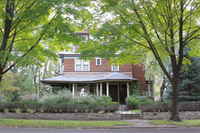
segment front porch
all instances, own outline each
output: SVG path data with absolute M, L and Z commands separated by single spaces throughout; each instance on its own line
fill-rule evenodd
M 130 94 L 130 86 L 131 82 L 126 82 L 120 81 L 122 82 L 106 82 L 88 83 L 69 83 L 62 87 L 67 88 L 72 92 L 73 97 L 74 96 L 81 96 L 81 90 L 84 88 L 86 95 L 104 96 L 110 96 L 113 100 L 114 102 L 118 102 L 122 104 L 126 103 L 125 102 L 125 100 Z
M 48 84 L 52 86 L 62 86 L 62 88 L 67 88 L 71 91 L 73 96 L 82 96 L 82 92 L 85 95 L 106 96 L 110 96 L 114 102 L 118 102 L 121 104 L 125 104 L 126 100 L 126 99 L 130 94 L 131 88 L 130 86 L 135 82 L 132 82 L 137 80 L 123 73 L 107 73 L 103 72 L 105 73 L 92 73 L 94 74 L 88 73 L 90 74 L 84 73 L 69 73 L 72 75 L 64 75 L 57 77 L 52 78 L 43 80 L 42 82 L 46 84 Z M 52 90 L 55 91 L 57 90 Z

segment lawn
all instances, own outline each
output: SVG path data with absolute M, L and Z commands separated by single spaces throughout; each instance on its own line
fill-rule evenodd
M 163 120 L 152 120 L 151 123 L 155 125 L 171 125 L 184 126 L 193 127 L 191 126 L 200 127 L 200 120 L 184 120 L 180 122 L 176 122 Z
M 25 120 L 7 119 L 0 119 L 0 126 L 15 127 L 27 127 L 42 128 L 46 128 L 50 127 L 57 128 L 64 128 L 73 127 L 71 128 L 80 127 L 107 127 L 123 125 L 130 125 L 130 123 L 123 121 L 82 121 L 62 120 Z
M 135 110 L 131 110 L 131 112 L 136 113 L 141 113 L 141 110 L 137 109 L 133 109 Z

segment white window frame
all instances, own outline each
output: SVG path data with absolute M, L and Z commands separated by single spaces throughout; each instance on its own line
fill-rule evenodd
M 90 62 L 86 60 L 79 59 L 75 59 L 75 65 L 74 63 L 75 71 L 76 72 L 86 72 L 90 71 Z M 88 65 L 86 70 L 85 68 L 86 64 L 87 65 Z M 77 67 L 77 65 L 81 65 L 79 66 L 80 68 Z
M 96 63 L 97 66 L 102 65 L 102 59 L 100 58 L 96 58 Z M 98 61 L 97 60 L 100 60 L 100 64 L 97 64 Z
M 111 67 L 111 71 L 114 72 L 119 72 L 119 65 L 116 64 L 112 64 Z

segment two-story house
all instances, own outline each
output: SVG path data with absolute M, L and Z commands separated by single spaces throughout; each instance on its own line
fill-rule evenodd
M 59 53 L 63 66 L 63 73 L 60 75 L 55 77 L 49 78 L 42 80 L 42 83 L 47 84 L 53 86 L 62 86 L 71 90 L 73 96 L 79 96 L 84 87 L 85 94 L 100 96 L 110 96 L 113 100 L 121 103 L 125 103 L 125 99 L 133 92 L 133 85 L 138 83 L 142 92 L 145 88 L 144 66 L 140 64 L 128 64 L 120 65 L 110 64 L 107 59 L 98 58 L 98 57 L 91 60 L 84 60 L 80 59 L 81 55 L 74 50 L 70 52 L 63 52 Z M 88 35 L 88 32 L 83 34 Z

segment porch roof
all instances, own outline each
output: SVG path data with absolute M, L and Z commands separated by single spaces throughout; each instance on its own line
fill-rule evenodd
M 132 77 L 130 73 L 111 72 L 73 72 L 69 72 L 62 75 L 56 77 L 48 78 L 40 81 L 43 83 L 49 84 L 54 83 L 59 83 L 76 82 L 92 82 L 109 81 L 128 81 L 137 80 L 136 78 Z

